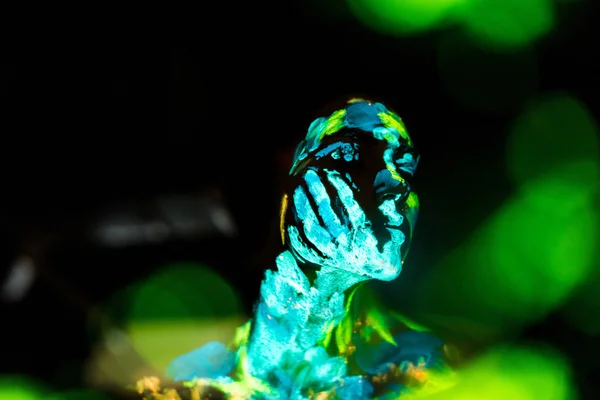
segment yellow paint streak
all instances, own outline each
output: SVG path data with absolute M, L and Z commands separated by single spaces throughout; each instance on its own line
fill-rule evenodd
M 352 98 L 347 101 L 348 104 L 358 103 L 356 102 L 365 102 L 369 104 L 369 105 L 372 103 L 362 98 Z
M 411 140 L 401 119 L 396 114 L 389 112 L 391 113 L 379 113 L 378 116 L 383 124 L 386 128 L 395 129 L 399 133 L 400 137 L 406 141 L 410 147 L 413 145 Z
M 288 193 L 284 194 L 281 201 L 280 212 L 280 232 L 281 236 L 282 244 L 285 244 L 285 217 L 288 205 L 288 196 L 287 194 Z
M 237 387 L 242 392 L 250 393 L 257 392 L 269 392 L 269 386 L 259 379 L 252 376 L 249 372 L 247 350 L 246 346 L 242 346 L 239 350 L 238 355 L 238 367 L 235 375 L 236 381 L 225 385 Z
M 404 178 L 400 175 L 399 174 L 395 167 L 389 164 L 386 164 L 386 167 L 391 174 L 393 179 L 394 179 L 404 184 L 406 184 L 406 182 Z
M 335 111 L 327 120 L 319 138 L 320 141 L 326 136 L 332 135 L 339 131 L 343 127 L 344 123 L 344 118 L 346 114 L 346 109 L 340 109 L 342 110 Z
M 312 161 L 312 157 L 309 157 L 307 158 L 296 165 L 290 173 L 291 176 L 295 176 L 298 172 L 303 170 L 306 166 L 307 165 Z
M 234 333 L 234 337 L 230 345 L 230 347 L 237 349 L 246 344 L 249 338 L 252 322 L 252 320 L 247 320 L 243 325 L 238 327 Z

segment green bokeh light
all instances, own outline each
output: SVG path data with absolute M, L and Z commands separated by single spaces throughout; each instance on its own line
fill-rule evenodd
M 231 340 L 235 328 L 243 320 L 241 304 L 239 298 L 228 282 L 210 268 L 194 263 L 177 263 L 166 266 L 153 275 L 128 290 L 130 296 L 126 331 L 133 346 L 142 358 L 159 371 L 163 371 L 171 360 L 178 355 L 191 350 L 211 340 L 220 340 L 224 342 Z
M 490 256 L 490 265 L 497 274 L 499 284 L 489 285 L 486 291 L 488 297 L 496 300 L 497 307 L 513 314 L 522 313 L 522 318 L 545 312 L 564 301 L 574 288 L 585 280 L 592 266 L 594 249 L 598 242 L 597 228 L 588 187 L 579 185 L 576 181 L 562 180 L 563 175 L 588 171 L 589 166 L 586 162 L 570 165 L 559 170 L 553 175 L 529 184 L 495 216 L 495 220 L 490 225 L 487 237 L 483 236 L 480 251 Z M 510 301 L 502 300 L 510 292 Z
M 598 229 L 593 219 L 594 211 L 576 186 L 571 186 L 550 176 L 545 180 L 533 183 L 501 207 L 470 239 L 443 260 L 423 289 L 422 294 L 427 309 L 439 314 L 454 315 L 488 327 L 500 334 L 508 332 L 541 317 L 565 300 L 572 290 L 585 280 L 592 266 L 594 249 L 598 241 Z
M 535 400 L 542 399 L 565 400 L 576 400 L 576 392 L 570 366 L 562 355 L 548 348 L 538 348 L 514 347 L 512 348 L 499 348 L 493 349 L 460 371 L 456 386 L 428 397 L 429 400 L 508 400 Z
M 509 176 L 526 194 L 531 212 L 523 215 L 523 224 L 542 227 L 544 222 L 531 223 L 532 219 L 551 216 L 553 220 L 544 229 L 530 230 L 532 235 L 525 242 L 529 247 L 528 254 L 545 254 L 547 259 L 540 259 L 538 263 L 547 269 L 547 274 L 559 279 L 567 286 L 589 285 L 590 273 L 594 267 L 599 239 L 598 208 L 598 195 L 600 187 L 600 146 L 597 126 L 591 114 L 579 100 L 567 94 L 552 93 L 533 100 L 514 124 L 507 145 L 507 161 Z M 580 324 L 587 320 L 598 320 L 592 315 L 582 319 L 581 309 L 589 308 L 580 303 L 575 315 L 579 315 Z M 546 295 L 553 295 L 551 290 Z
M 591 336 L 599 336 L 600 334 L 600 307 L 600 262 L 597 261 L 600 257 L 600 249 L 596 249 L 596 256 L 595 275 L 591 277 L 579 288 L 575 294 L 563 308 L 562 311 L 564 321 L 579 330 Z M 600 226 L 600 221 L 597 219 L 596 223 Z
M 462 0 L 380 0 L 376 1 L 368 0 L 348 0 L 348 4 L 351 10 L 358 19 L 367 26 L 381 33 L 395 35 L 401 35 L 417 33 L 434 28 L 446 22 L 451 10 Z
M 459 103 L 465 107 L 482 110 L 494 110 L 519 107 L 532 95 L 537 91 L 539 78 L 537 60 L 533 49 L 526 47 L 515 51 L 507 52 L 491 51 L 458 32 L 444 34 L 438 41 L 437 48 L 437 57 L 439 73 L 447 92 Z
M 220 318 L 236 315 L 240 312 L 240 305 L 236 294 L 228 283 L 214 271 L 201 265 L 181 263 L 167 266 L 137 286 L 136 290 L 134 291 L 128 318 L 130 322 L 157 321 L 176 320 L 174 321 Z
M 23 376 L 18 376 L 8 375 L 6 376 L 0 376 L 0 399 L 5 400 L 37 400 L 46 398 L 47 392 L 43 386 L 34 380 Z
M 476 230 L 468 240 L 445 258 L 425 283 L 421 293 L 423 306 L 437 314 L 460 317 L 491 327 L 499 334 L 513 330 L 542 317 L 565 302 L 574 291 L 589 278 L 595 261 L 596 249 L 599 239 L 597 196 L 600 177 L 596 147 L 587 147 L 597 144 L 594 126 L 583 106 L 571 98 L 548 96 L 533 102 L 523 115 L 536 117 L 518 119 L 510 133 L 507 155 L 509 173 L 517 184 L 516 193 Z M 536 130 L 536 125 L 546 128 Z M 528 125 L 525 121 L 536 121 Z
M 543 175 L 553 168 L 574 160 L 590 162 L 588 170 L 577 170 L 565 179 L 578 181 L 584 185 L 595 186 L 598 181 L 598 163 L 600 159 L 600 148 L 598 132 L 598 128 L 591 114 L 579 100 L 567 94 L 556 93 L 543 96 L 531 101 L 529 105 L 515 122 L 512 128 L 507 144 L 508 171 L 510 176 L 516 184 L 520 184 Z
M 473 38 L 484 43 L 489 46 L 500 47 L 518 47 L 530 44 L 550 31 L 554 24 L 554 12 L 552 0 L 465 0 L 455 9 L 458 18 L 464 28 Z

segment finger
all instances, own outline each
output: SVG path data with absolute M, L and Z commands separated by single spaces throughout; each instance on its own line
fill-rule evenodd
M 324 222 L 327 228 L 333 237 L 336 238 L 342 233 L 347 232 L 347 228 L 340 222 L 340 220 L 333 210 L 331 203 L 331 201 L 326 189 L 317 173 L 312 170 L 308 170 L 305 175 L 305 180 L 307 183 L 308 188 L 317 205 L 319 214 Z
M 351 223 L 354 228 L 362 228 L 367 224 L 367 220 L 365 214 L 360 205 L 356 202 L 352 190 L 343 179 L 342 179 L 337 171 L 326 171 L 328 179 L 332 185 L 336 188 L 340 199 L 348 214 L 348 217 Z
M 306 245 L 305 241 L 301 238 L 297 227 L 293 226 L 288 226 L 288 233 L 289 241 L 290 245 L 300 257 L 314 264 L 321 264 L 323 261 L 322 257 L 318 255 L 314 249 L 309 249 Z
M 400 226 L 403 221 L 403 216 L 397 211 L 396 202 L 401 196 L 397 194 L 394 199 L 384 200 L 378 208 L 388 219 L 391 225 Z
M 302 222 L 304 228 L 304 232 L 309 242 L 313 244 L 316 248 L 324 254 L 331 254 L 331 249 L 333 238 L 329 232 L 325 228 L 321 226 L 315 213 L 303 188 L 301 187 L 297 187 L 294 193 L 294 203 L 298 217 Z

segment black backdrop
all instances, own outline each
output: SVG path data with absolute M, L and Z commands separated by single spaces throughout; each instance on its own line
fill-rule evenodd
M 277 247 L 277 212 L 280 180 L 286 175 L 294 146 L 322 105 L 349 95 L 360 94 L 380 98 L 403 117 L 423 157 L 415 182 L 422 200 L 422 214 L 414 242 L 422 264 L 429 265 L 471 232 L 512 190 L 504 171 L 504 132 L 521 104 L 483 110 L 460 105 L 447 91 L 438 71 L 436 44 L 443 33 L 431 33 L 400 39 L 377 34 L 358 24 L 343 10 L 336 16 L 319 14 L 312 2 L 296 5 L 280 2 L 230 4 L 223 2 L 176 10 L 80 10 L 74 18 L 57 10 L 25 22 L 9 34 L 3 64 L 4 127 L 2 224 L 6 267 L 35 237 L 58 237 L 59 245 L 50 246 L 45 261 L 59 278 L 38 279 L 24 302 L 3 306 L 8 318 L 3 321 L 4 370 L 29 374 L 65 388 L 81 383 L 78 368 L 90 351 L 86 323 L 86 308 L 173 258 L 193 258 L 211 265 L 237 288 L 250 310 L 265 266 L 270 266 Z M 144 246 L 115 252 L 80 244 L 76 239 L 78 223 L 103 205 L 142 200 L 166 193 L 189 193 L 216 189 L 233 214 L 240 233 L 234 240 L 216 238 L 158 246 Z M 598 117 L 597 17 L 587 1 L 575 7 L 565 5 L 554 32 L 531 49 L 537 57 L 537 91 L 567 91 L 578 97 Z M 592 357 L 576 358 L 599 348 L 593 339 L 569 330 L 551 318 L 523 334 L 557 343 L 575 358 L 577 374 L 587 394 L 594 395 L 593 378 L 599 374 Z M 466 204 L 456 192 L 478 200 Z M 407 279 L 419 273 L 407 271 Z

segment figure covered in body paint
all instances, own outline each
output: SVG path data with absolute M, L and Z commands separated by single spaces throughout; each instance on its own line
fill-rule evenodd
M 241 327 L 229 346 L 213 341 L 172 361 L 167 373 L 176 381 L 184 381 L 198 395 L 209 387 L 243 398 L 260 399 L 351 399 L 396 398 L 403 394 L 438 387 L 432 376 L 445 369 L 441 342 L 426 332 L 409 328 L 394 317 L 386 316 L 363 283 L 372 279 L 388 281 L 398 277 L 408 251 L 419 205 L 418 197 L 409 184 L 420 159 L 401 119 L 382 104 L 354 98 L 328 117 L 319 118 L 312 123 L 305 138 L 297 147 L 282 203 L 280 227 L 284 250 L 276 259 L 277 271 L 266 271 L 253 318 Z

